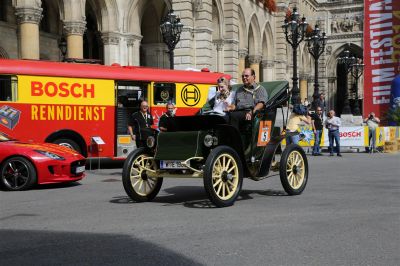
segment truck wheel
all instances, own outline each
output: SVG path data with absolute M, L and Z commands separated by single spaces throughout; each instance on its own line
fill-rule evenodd
M 5 189 L 14 191 L 21 190 L 25 190 L 31 188 L 37 181 L 37 175 L 36 170 L 33 165 L 30 161 L 23 157 L 14 157 L 10 158 L 3 162 L 0 168 L 0 180 L 1 184 Z
M 206 161 L 204 169 L 204 186 L 208 196 L 212 203 L 213 203 L 218 207 L 225 207 L 233 205 L 241 190 L 243 178 L 243 171 L 241 162 L 236 152 L 232 148 L 225 146 L 219 146 L 210 153 Z
M 291 144 L 286 147 L 281 156 L 280 165 L 280 177 L 282 185 L 285 191 L 290 195 L 297 195 L 302 193 L 306 186 L 308 179 L 308 163 L 306 155 L 303 149 L 299 146 L 295 144 Z
M 80 146 L 74 141 L 70 139 L 62 138 L 61 138 L 53 141 L 54 144 L 58 144 L 58 145 L 66 147 L 74 150 L 82 154 L 82 152 Z
M 122 179 L 124 188 L 128 196 L 133 200 L 139 202 L 144 202 L 153 200 L 156 196 L 160 190 L 162 185 L 163 179 L 161 178 L 153 178 L 148 176 L 148 169 L 152 170 L 156 170 L 156 164 L 154 160 L 150 159 L 144 148 L 139 148 L 131 153 L 127 158 L 124 164 L 123 168 Z

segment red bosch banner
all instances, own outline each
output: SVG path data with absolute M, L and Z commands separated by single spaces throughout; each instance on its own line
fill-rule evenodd
M 364 62 L 365 66 L 364 73 L 364 87 L 363 114 L 366 115 L 373 111 L 380 117 L 384 117 L 389 106 L 391 90 L 391 83 L 396 75 L 400 73 L 400 0 L 365 0 L 364 13 L 364 21 L 365 25 L 364 30 Z

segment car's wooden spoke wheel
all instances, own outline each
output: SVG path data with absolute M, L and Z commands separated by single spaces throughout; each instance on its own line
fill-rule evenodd
M 238 166 L 234 158 L 229 154 L 222 154 L 215 160 L 213 168 L 212 181 L 214 190 L 216 194 L 220 199 L 225 200 L 230 199 L 236 191 L 239 183 L 239 173 Z
M 290 195 L 294 195 L 301 194 L 305 188 L 308 178 L 308 165 L 307 158 L 303 149 L 299 146 L 295 144 L 290 144 L 292 145 L 287 146 L 282 154 L 280 164 L 280 176 L 281 182 L 286 192 Z
M 132 187 L 136 192 L 138 194 L 142 196 L 146 196 L 152 192 L 156 188 L 157 179 L 148 177 L 146 169 L 155 169 L 155 164 L 154 160 L 147 159 L 145 155 L 139 155 L 136 159 L 132 164 L 130 172 L 130 178 Z
M 242 184 L 243 176 L 242 164 L 235 150 L 227 146 L 219 146 L 211 151 L 206 161 L 203 174 L 205 188 L 209 198 L 217 207 L 225 207 L 233 205 L 240 192 Z
M 1 182 L 4 187 L 8 190 L 22 190 L 30 188 L 36 181 L 37 177 L 35 169 L 30 161 L 22 157 L 14 157 L 8 159 L 2 164 L 1 169 Z
M 153 200 L 158 193 L 161 188 L 163 178 L 153 178 L 148 175 L 149 171 L 153 171 L 157 170 L 156 162 L 152 159 L 150 157 L 143 148 L 140 148 L 131 153 L 127 158 L 124 164 L 123 169 L 122 179 L 124 188 L 128 196 L 132 199 L 139 202 L 149 201 Z
M 291 152 L 287 161 L 286 168 L 286 172 L 287 178 L 289 183 L 293 189 L 297 189 L 301 186 L 304 181 L 305 175 L 305 164 L 303 158 L 299 152 L 298 151 L 295 151 Z

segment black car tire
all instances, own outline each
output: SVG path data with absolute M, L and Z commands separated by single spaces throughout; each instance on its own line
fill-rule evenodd
M 280 165 L 280 177 L 282 185 L 285 191 L 290 195 L 297 195 L 302 193 L 306 186 L 308 179 L 308 163 L 306 155 L 303 149 L 299 145 L 291 144 L 286 147 L 281 156 Z
M 16 191 L 21 190 L 25 190 L 31 188 L 37 181 L 37 175 L 36 170 L 33 164 L 26 158 L 19 156 L 9 158 L 2 163 L 0 169 L 0 181 L 2 186 L 7 190 Z
M 64 138 L 60 138 L 53 141 L 54 144 L 57 144 L 61 146 L 67 147 L 76 151 L 81 154 L 82 152 L 82 151 L 79 145 L 73 140 Z
M 243 169 L 241 161 L 235 150 L 227 146 L 219 146 L 211 151 L 207 159 L 205 164 L 203 177 L 204 185 L 207 194 L 212 203 L 213 203 L 218 207 L 227 207 L 233 205 L 241 190 L 243 179 Z
M 156 196 L 160 190 L 163 182 L 163 178 L 152 178 L 148 177 L 146 172 L 147 170 L 143 169 L 143 166 L 156 170 L 156 161 L 149 159 L 145 159 L 149 156 L 145 148 L 139 148 L 134 151 L 129 155 L 125 161 L 123 168 L 122 179 L 124 188 L 128 196 L 133 200 L 139 202 L 143 202 L 152 201 Z

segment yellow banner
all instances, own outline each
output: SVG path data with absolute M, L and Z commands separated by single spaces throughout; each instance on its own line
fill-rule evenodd
M 114 80 L 86 79 L 82 79 L 58 77 L 26 76 L 18 76 L 18 102 L 24 103 L 43 104 L 57 104 L 80 105 L 115 105 L 114 94 Z

